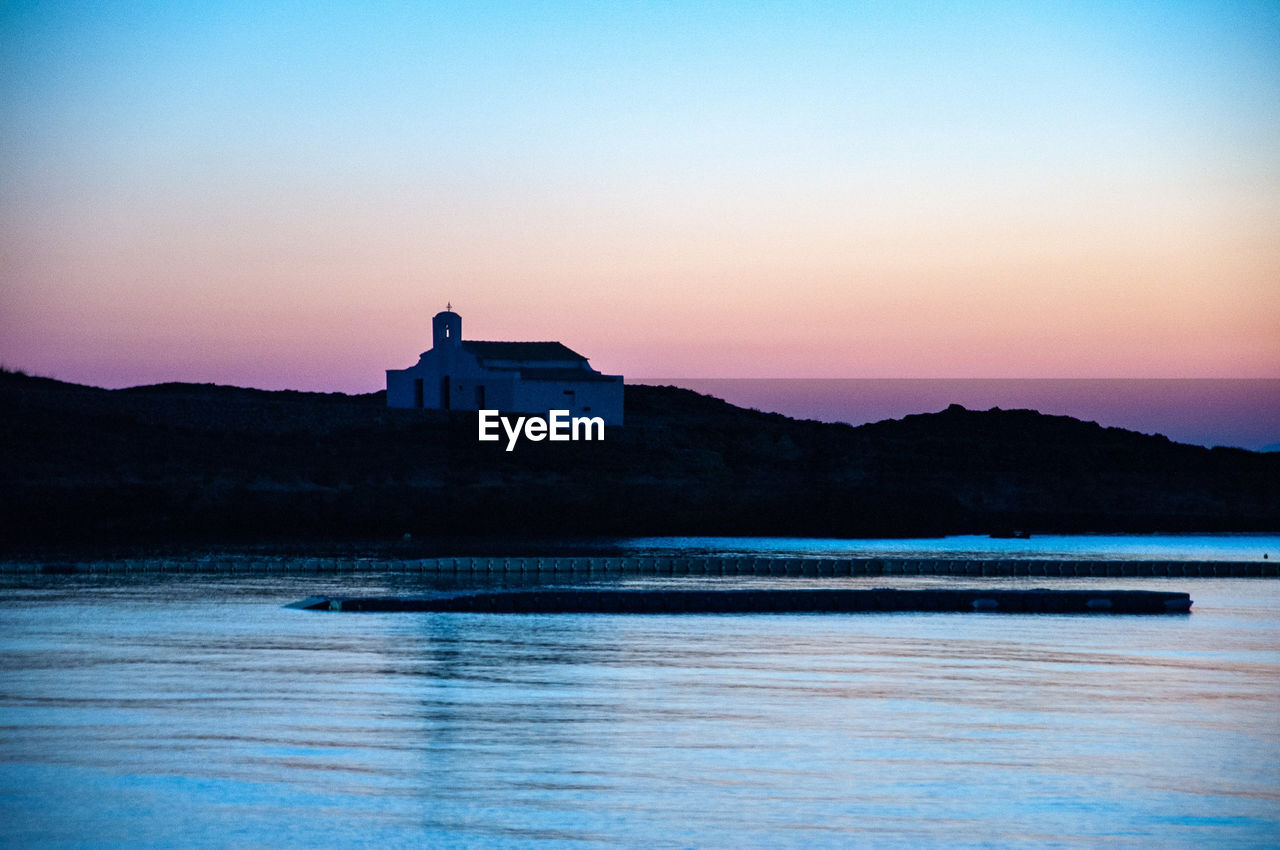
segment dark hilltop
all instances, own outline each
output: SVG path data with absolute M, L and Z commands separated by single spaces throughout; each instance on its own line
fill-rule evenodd
M 1280 530 L 1280 455 L 1197 446 L 1028 410 L 946 410 L 854 427 L 764 414 L 676 387 L 626 386 L 626 427 L 609 429 L 604 442 L 519 442 L 514 451 L 477 440 L 475 414 L 386 409 L 382 393 L 356 395 L 264 391 L 212 385 L 169 384 L 108 391 L 9 371 L 0 373 L 3 520 L 0 541 L 8 548 L 153 544 L 247 544 L 401 540 L 406 534 L 425 545 L 461 539 L 573 539 L 635 535 L 929 536 L 956 533 L 1214 531 Z

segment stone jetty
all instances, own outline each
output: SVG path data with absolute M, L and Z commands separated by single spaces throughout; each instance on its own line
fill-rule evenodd
M 412 597 L 309 597 L 286 606 L 308 610 L 347 612 L 410 612 L 524 614 L 654 614 L 956 612 L 1062 614 L 1187 614 L 1193 602 L 1187 593 L 1134 590 L 1074 590 L 1036 589 L 998 590 L 974 588 L 878 589 L 729 589 L 725 590 L 557 588 L 447 593 Z

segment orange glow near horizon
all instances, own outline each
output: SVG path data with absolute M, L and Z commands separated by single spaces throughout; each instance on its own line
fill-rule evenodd
M 171 380 L 317 390 L 372 391 L 430 345 L 430 317 L 452 300 L 471 339 L 560 339 L 606 372 L 638 377 L 1280 377 L 1280 164 L 1273 143 L 1280 126 L 1280 12 L 1241 2 L 1212 11 L 1103 4 L 1092 12 L 794 11 L 782 17 L 548 5 L 540 15 L 509 10 L 500 23 L 466 7 L 372 12 L 355 27 L 340 10 L 274 17 L 247 11 L 208 21 L 192 10 L 146 20 L 125 6 L 93 21 L 48 9 L 8 10 L 0 146 L 0 364 L 110 388 Z

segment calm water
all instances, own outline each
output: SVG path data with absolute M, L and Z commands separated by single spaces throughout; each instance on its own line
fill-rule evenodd
M 941 410 L 955 402 L 971 409 L 1032 409 L 1147 433 L 1158 433 L 1183 443 L 1280 450 L 1280 379 L 717 379 L 636 379 L 628 383 L 670 384 L 714 395 L 737 405 L 786 414 L 793 417 L 859 424 Z
M 279 607 L 310 592 L 410 592 L 426 588 L 421 579 L 356 576 L 246 578 L 245 577 L 7 578 L 0 622 L 0 842 L 10 846 L 350 846 L 527 845 L 740 846 L 1096 845 L 1269 846 L 1280 838 L 1280 583 L 1254 580 L 975 580 L 1003 586 L 1114 586 L 1189 590 L 1197 602 L 1191 616 L 1150 618 L 993 615 L 693 616 L 322 614 Z M 759 579 L 731 583 L 882 585 L 882 580 Z M 896 585 L 946 583 L 920 577 Z
M 983 535 L 963 535 L 940 538 L 899 539 L 810 539 L 763 537 L 662 537 L 622 539 L 615 544 L 632 553 L 659 555 L 723 555 L 798 557 L 888 557 L 1063 560 L 1251 561 L 1280 558 L 1280 534 L 1148 534 L 1134 535 L 1092 535 L 1036 535 L 1028 539 L 998 539 Z

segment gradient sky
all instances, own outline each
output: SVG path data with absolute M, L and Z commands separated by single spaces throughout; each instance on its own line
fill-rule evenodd
M 278 388 L 371 391 L 430 345 L 430 316 L 452 300 L 472 339 L 560 339 L 614 374 L 736 377 L 1280 377 L 1280 3 L 601 3 L 13 3 L 0 4 L 0 362 L 9 367 L 107 387 L 181 379 Z

